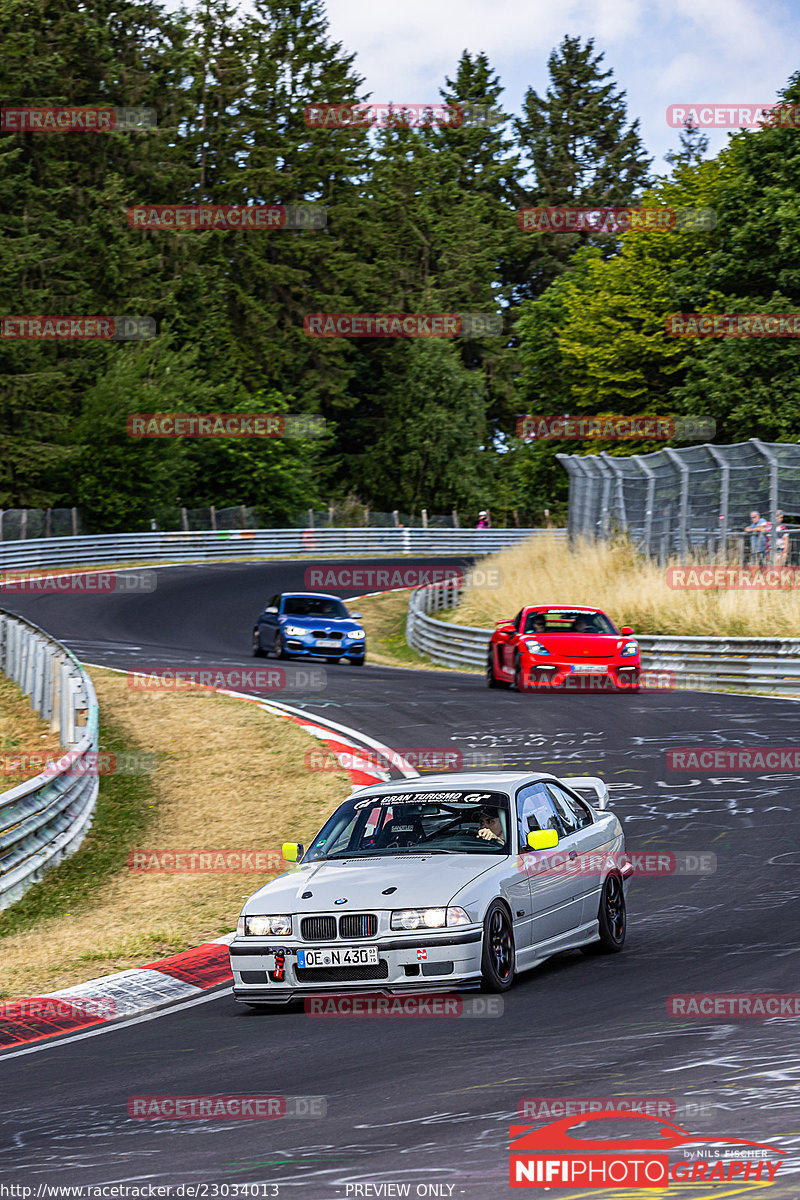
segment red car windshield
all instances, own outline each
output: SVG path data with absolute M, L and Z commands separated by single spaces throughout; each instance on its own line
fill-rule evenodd
M 527 614 L 524 630 L 524 634 L 548 633 L 580 633 L 610 635 L 617 635 L 617 630 L 605 614 L 598 612 L 583 612 L 575 610 L 550 610 L 546 612 L 531 612 Z

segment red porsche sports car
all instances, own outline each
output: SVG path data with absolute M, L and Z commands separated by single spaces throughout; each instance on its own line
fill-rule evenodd
M 515 686 L 518 691 L 543 689 L 639 691 L 640 658 L 638 643 L 632 639 L 633 629 L 626 626 L 619 630 L 605 613 L 598 609 L 580 606 L 539 606 L 524 607 L 512 621 L 499 622 L 491 638 L 487 664 L 487 683 L 490 688 Z

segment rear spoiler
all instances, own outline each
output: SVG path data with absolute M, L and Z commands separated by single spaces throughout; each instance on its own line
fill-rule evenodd
M 608 809 L 609 789 L 605 781 L 597 777 L 584 776 L 578 777 L 563 776 L 563 781 L 570 787 L 577 790 L 589 789 L 595 793 L 596 799 L 593 806 L 600 810 Z

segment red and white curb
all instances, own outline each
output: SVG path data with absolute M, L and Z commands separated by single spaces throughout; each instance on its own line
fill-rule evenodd
M 231 933 L 168 958 L 108 975 L 69 988 L 30 999 L 0 1003 L 0 1054 L 47 1038 L 101 1026 L 117 1019 L 134 1016 L 175 1002 L 187 1000 L 232 981 L 228 945 L 235 935 Z M 371 751 L 390 761 L 405 778 L 415 778 L 419 773 L 391 748 L 356 730 L 324 718 L 309 718 L 301 708 L 219 688 L 220 693 L 255 704 L 268 714 L 289 719 L 332 751 L 355 786 L 385 782 L 391 777 L 362 754 Z

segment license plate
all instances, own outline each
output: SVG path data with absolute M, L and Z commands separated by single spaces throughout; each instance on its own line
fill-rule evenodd
M 367 947 L 344 947 L 326 948 L 311 950 L 298 950 L 298 967 L 328 967 L 374 965 L 378 964 L 378 949 L 375 945 Z
M 601 664 L 574 664 L 570 667 L 572 672 L 589 673 L 605 673 L 607 669 L 605 665 Z
M 331 648 L 340 646 L 341 642 L 339 640 L 331 639 L 317 639 L 315 644 L 319 647 Z

